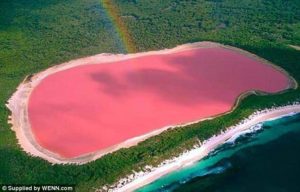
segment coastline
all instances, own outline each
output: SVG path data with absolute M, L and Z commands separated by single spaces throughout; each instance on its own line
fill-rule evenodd
M 242 98 L 251 93 L 257 93 L 255 90 L 241 94 L 237 99 L 235 103 L 228 112 L 211 117 L 198 120 L 198 121 L 177 125 L 172 125 L 157 129 L 149 133 L 128 140 L 108 148 L 91 153 L 82 155 L 82 156 L 70 159 L 61 157 L 61 156 L 46 149 L 40 146 L 35 139 L 33 134 L 31 131 L 28 115 L 28 100 L 33 89 L 46 77 L 57 72 L 78 66 L 85 65 L 101 64 L 102 63 L 108 64 L 117 61 L 130 59 L 142 56 L 157 54 L 169 54 L 192 49 L 205 48 L 221 47 L 239 52 L 244 55 L 263 62 L 265 64 L 267 64 L 284 73 L 290 80 L 289 84 L 287 88 L 297 88 L 298 84 L 289 74 L 279 67 L 255 55 L 241 49 L 212 42 L 200 42 L 196 43 L 193 43 L 181 45 L 171 49 L 167 49 L 156 51 L 152 51 L 126 55 L 120 54 L 107 54 L 105 53 L 80 59 L 75 60 L 51 67 L 39 73 L 27 77 L 19 86 L 17 90 L 9 100 L 7 106 L 12 113 L 8 123 L 12 125 L 12 128 L 15 132 L 19 143 L 24 151 L 31 155 L 40 157 L 52 163 L 63 164 L 69 163 L 82 164 L 95 160 L 106 154 L 113 152 L 121 148 L 127 148 L 135 145 L 140 142 L 171 128 L 197 123 L 204 120 L 211 119 L 229 113 L 234 110 Z
M 295 104 L 280 107 L 276 107 L 255 112 L 247 118 L 242 121 L 236 125 L 230 127 L 225 131 L 219 134 L 214 136 L 195 147 L 191 150 L 187 151 L 176 157 L 172 159 L 163 162 L 157 167 L 153 167 L 147 166 L 144 168 L 148 171 L 142 172 L 138 172 L 130 175 L 125 178 L 121 179 L 116 183 L 110 186 L 105 186 L 97 190 L 98 191 L 124 192 L 133 191 L 150 183 L 154 181 L 167 174 L 180 169 L 188 166 L 202 159 L 219 146 L 223 144 L 231 138 L 246 130 L 250 129 L 257 124 L 262 123 L 266 121 L 273 120 L 289 115 L 293 114 L 300 113 L 300 103 L 293 103 Z

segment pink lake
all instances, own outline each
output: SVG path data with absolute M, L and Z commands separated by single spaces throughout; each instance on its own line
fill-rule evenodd
M 55 73 L 45 78 L 33 91 L 29 100 L 28 113 L 33 134 L 39 145 L 66 158 L 76 157 L 113 146 L 136 136 L 140 136 L 168 125 L 173 125 L 190 122 L 229 111 L 233 106 L 239 95 L 250 90 L 258 90 L 270 93 L 281 91 L 288 87 L 289 80 L 284 74 L 270 66 L 231 50 L 223 48 L 200 48 L 169 54 L 156 54 L 105 64 L 83 65 Z

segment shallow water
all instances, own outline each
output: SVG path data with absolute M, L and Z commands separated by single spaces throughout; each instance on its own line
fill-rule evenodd
M 173 172 L 138 190 L 138 192 L 147 192 L 158 191 L 165 192 L 174 191 L 178 192 L 211 191 L 209 192 L 218 191 L 239 191 L 237 192 L 246 191 L 270 191 L 274 192 L 279 191 L 300 191 L 300 114 L 284 117 L 276 120 L 268 121 L 256 126 L 251 132 L 246 132 L 238 137 L 235 136 L 226 143 L 221 146 L 204 159 L 186 168 Z

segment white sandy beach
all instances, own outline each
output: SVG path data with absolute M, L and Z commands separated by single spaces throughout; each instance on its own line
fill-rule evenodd
M 294 103 L 296 104 L 286 106 L 268 109 L 256 112 L 246 119 L 241 122 L 237 125 L 228 128 L 228 130 L 218 135 L 213 137 L 206 141 L 202 143 L 200 147 L 195 146 L 195 148 L 180 155 L 180 156 L 170 160 L 167 160 L 159 166 L 154 168 L 150 167 L 146 168 L 150 171 L 145 172 L 141 172 L 129 175 L 126 179 L 125 177 L 115 184 L 111 186 L 106 186 L 98 190 L 99 191 L 125 192 L 133 191 L 156 180 L 157 179 L 169 173 L 182 168 L 190 165 L 198 161 L 204 157 L 210 152 L 234 136 L 239 134 L 241 132 L 251 128 L 253 126 L 268 120 L 276 119 L 289 114 L 294 113 L 300 113 L 300 103 Z

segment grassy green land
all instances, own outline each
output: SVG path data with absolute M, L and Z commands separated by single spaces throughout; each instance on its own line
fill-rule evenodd
M 96 188 L 106 183 L 111 183 L 133 170 L 137 170 L 145 164 L 156 164 L 189 148 L 199 139 L 204 140 L 225 128 L 237 122 L 257 109 L 289 103 L 300 99 L 300 90 L 291 90 L 283 94 L 270 96 L 257 96 L 253 95 L 246 98 L 233 113 L 208 121 L 168 131 L 149 139 L 130 149 L 123 149 L 88 164 L 79 166 L 69 165 L 52 165 L 41 159 L 32 157 L 23 152 L 18 145 L 14 134 L 7 122 L 9 111 L 5 108 L 5 103 L 25 76 L 45 69 L 50 66 L 72 59 L 103 52 L 125 52 L 117 33 L 102 7 L 99 0 L 1 0 L 0 5 L 1 10 L 0 15 L 0 184 L 11 184 L 15 183 L 24 184 L 76 184 L 79 191 L 92 191 Z M 175 0 L 113 0 L 136 46 L 140 51 L 172 47 L 178 44 L 197 41 L 208 40 L 224 43 L 243 48 L 275 63 L 288 71 L 296 80 L 300 83 L 300 52 L 288 47 L 287 44 L 300 45 L 300 2 L 296 0 Z

